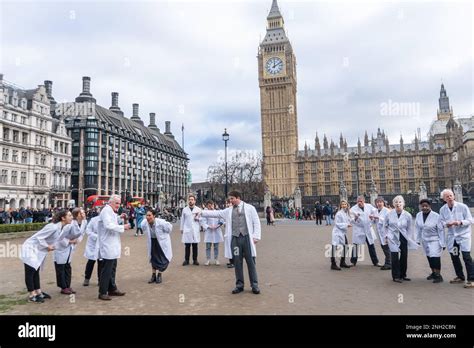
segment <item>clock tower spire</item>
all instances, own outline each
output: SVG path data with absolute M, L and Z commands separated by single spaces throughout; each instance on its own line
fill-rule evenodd
M 258 67 L 260 94 L 261 110 L 263 167 L 263 176 L 264 182 L 269 188 L 272 194 L 278 197 L 288 197 L 292 195 L 297 185 L 296 156 L 298 149 L 298 137 L 296 91 L 297 80 L 296 75 L 296 59 L 290 42 L 286 34 L 283 17 L 278 6 L 277 0 L 273 0 L 271 8 L 267 18 L 266 34 L 259 47 L 258 60 Z

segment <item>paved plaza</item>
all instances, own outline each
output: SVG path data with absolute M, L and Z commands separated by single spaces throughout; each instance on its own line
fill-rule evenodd
M 134 237 L 133 231 L 127 231 L 122 238 L 122 257 L 118 262 L 117 283 L 120 290 L 128 294 L 106 302 L 97 299 L 98 291 L 95 269 L 90 287 L 82 287 L 83 276 L 86 260 L 83 256 L 85 241 L 80 244 L 74 256 L 72 286 L 77 292 L 76 296 L 61 295 L 56 285 L 52 254 L 48 255 L 45 269 L 41 274 L 42 289 L 54 298 L 42 304 L 24 304 L 22 300 L 26 295 L 23 264 L 19 259 L 11 257 L 2 258 L 0 264 L 0 310 L 2 314 L 198 314 L 298 314 L 319 315 L 342 314 L 437 314 L 474 315 L 474 291 L 448 282 L 455 276 L 449 255 L 445 250 L 442 259 L 442 274 L 446 282 L 435 285 L 425 279 L 430 272 L 427 261 L 421 250 L 408 252 L 408 275 L 413 281 L 400 284 L 392 282 L 390 271 L 382 271 L 372 265 L 365 249 L 365 260 L 361 260 L 355 268 L 339 271 L 331 271 L 329 259 L 325 255 L 325 249 L 331 238 L 331 227 L 315 225 L 313 221 L 278 220 L 275 226 L 267 226 L 262 219 L 262 239 L 257 246 L 257 267 L 261 295 L 252 294 L 248 285 L 248 275 L 245 271 L 246 291 L 232 296 L 231 291 L 234 287 L 234 270 L 226 268 L 222 244 L 220 248 L 220 266 L 205 266 L 205 244 L 201 242 L 199 246 L 199 256 L 200 266 L 182 266 L 184 251 L 178 224 L 174 225 L 172 234 L 173 260 L 164 275 L 162 284 L 147 284 L 151 272 L 146 256 L 146 237 Z M 0 244 L 21 244 L 25 238 L 1 240 Z M 382 250 L 377 243 L 377 253 L 382 262 Z M 1 307 L 1 302 L 9 300 L 10 305 Z M 13 304 L 15 299 L 19 299 L 18 304 Z

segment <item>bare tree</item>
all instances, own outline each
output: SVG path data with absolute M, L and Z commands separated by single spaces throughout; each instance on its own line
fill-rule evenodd
M 263 199 L 264 189 L 262 179 L 262 158 L 261 154 L 250 151 L 239 151 L 229 154 L 227 162 L 227 171 L 229 192 L 236 189 L 242 193 L 242 198 L 247 201 L 259 201 Z M 224 196 L 225 174 L 225 163 L 224 159 L 220 159 L 208 168 L 207 180 L 210 184 L 211 190 L 215 199 L 222 199 Z

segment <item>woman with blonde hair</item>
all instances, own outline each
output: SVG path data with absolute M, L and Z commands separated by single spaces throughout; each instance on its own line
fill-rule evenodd
M 394 209 L 387 214 L 384 225 L 386 230 L 386 235 L 391 254 L 392 272 L 392 277 L 394 282 L 401 283 L 404 281 L 410 281 L 411 279 L 407 277 L 407 265 L 408 249 L 415 250 L 419 247 L 418 246 L 414 239 L 413 219 L 411 214 L 404 210 L 405 203 L 404 199 L 400 194 L 393 199 Z
M 331 261 L 331 270 L 341 270 L 341 268 L 351 268 L 345 262 L 346 247 L 348 243 L 347 236 L 347 232 L 352 223 L 351 213 L 350 212 L 348 202 L 343 199 L 340 203 L 339 209 L 335 216 L 335 223 L 332 232 L 332 238 Z M 343 251 L 340 262 L 340 268 L 336 262 L 336 250 L 339 245 L 343 245 Z

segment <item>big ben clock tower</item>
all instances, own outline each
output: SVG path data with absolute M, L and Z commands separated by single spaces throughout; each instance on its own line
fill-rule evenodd
M 298 130 L 297 123 L 296 88 L 297 81 L 296 74 L 296 59 L 291 44 L 286 35 L 283 18 L 278 7 L 277 0 L 273 0 L 272 6 L 267 19 L 267 28 L 266 35 L 259 47 L 258 60 L 261 113 L 263 160 L 263 179 L 273 195 L 280 197 L 292 195 L 297 185 L 297 175 L 295 159 L 298 148 Z

